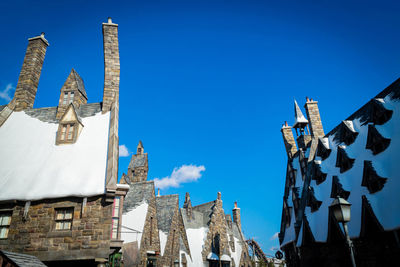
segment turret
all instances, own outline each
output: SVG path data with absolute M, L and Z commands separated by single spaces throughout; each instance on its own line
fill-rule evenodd
M 299 148 L 305 149 L 308 144 L 311 140 L 307 126 L 308 125 L 308 121 L 304 116 L 295 99 L 294 102 L 295 122 L 293 128 L 297 129 L 296 130 L 297 138 L 297 143 Z

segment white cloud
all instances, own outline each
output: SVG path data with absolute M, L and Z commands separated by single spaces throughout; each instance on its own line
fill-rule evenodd
M 4 89 L 0 91 L 0 98 L 6 100 L 7 102 L 11 101 L 11 97 L 10 93 L 15 89 L 12 85 L 10 82 L 9 85 L 8 83 Z
M 278 239 L 279 232 L 277 232 L 272 236 L 271 236 L 270 240 L 274 240 Z
M 162 179 L 156 178 L 154 179 L 155 185 L 155 187 L 162 189 L 173 187 L 175 188 L 180 186 L 180 184 L 185 183 L 192 182 L 196 181 L 201 178 L 202 174 L 203 173 L 200 172 L 205 171 L 205 167 L 203 165 L 199 166 L 193 165 L 183 165 L 179 168 L 174 168 L 174 169 L 171 175 L 166 177 L 160 178 Z
M 119 157 L 127 157 L 131 154 L 130 153 L 128 149 L 125 145 L 120 145 L 119 148 Z

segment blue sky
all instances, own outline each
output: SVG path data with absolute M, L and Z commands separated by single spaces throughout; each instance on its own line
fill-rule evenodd
M 229 213 L 235 200 L 241 209 L 243 230 L 246 236 L 257 239 L 267 254 L 271 254 L 270 248 L 278 246 L 277 240 L 271 237 L 279 231 L 285 175 L 286 158 L 280 130 L 283 121 L 293 122 L 293 98 L 303 107 L 306 96 L 318 100 L 324 127 L 327 132 L 400 76 L 400 53 L 399 48 L 400 6 L 394 2 L 369 3 L 364 1 L 303 1 L 299 3 L 287 1 L 124 1 L 12 1 L 0 3 L 1 16 L 3 23 L 1 29 L 0 104 L 5 104 L 8 96 L 12 97 L 22 63 L 28 39 L 45 31 L 49 44 L 34 107 L 57 106 L 59 91 L 73 66 L 84 80 L 90 102 L 101 102 L 103 86 L 103 61 L 101 24 L 110 16 L 119 24 L 119 34 L 121 65 L 119 142 L 133 152 L 139 140 L 143 141 L 145 151 L 149 153 L 150 179 L 167 177 L 196 180 L 161 190 L 162 194 L 179 193 L 182 203 L 186 192 L 190 192 L 193 205 L 216 199 L 218 190 L 222 192 L 225 211 Z M 204 166 L 203 170 L 188 176 L 184 169 L 178 169 L 184 165 Z M 130 157 L 120 157 L 120 173 L 126 171 Z

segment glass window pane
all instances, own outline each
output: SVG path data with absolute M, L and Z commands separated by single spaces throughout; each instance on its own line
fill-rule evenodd
M 68 97 L 68 93 L 64 93 L 63 102 L 63 104 L 67 104 Z
M 68 219 L 72 219 L 72 210 L 67 210 L 65 214 L 65 217 L 63 218 Z
M 74 129 L 74 125 L 73 124 L 71 125 L 70 126 L 68 134 L 68 140 L 71 140 L 72 138 L 73 133 Z
M 65 222 L 64 224 L 64 228 L 63 229 L 69 230 L 71 227 L 71 222 Z
M 59 220 L 64 219 L 64 211 L 62 210 L 58 210 L 60 211 L 57 211 L 56 219 Z
M 8 234 L 8 228 L 5 227 L 1 227 L 0 230 L 0 238 L 6 238 Z
M 62 227 L 63 223 L 61 222 L 56 222 L 56 230 L 58 230 L 62 229 Z
M 6 225 L 6 226 L 10 225 L 11 217 L 6 215 L 7 216 L 3 216 L 3 219 L 1 225 Z

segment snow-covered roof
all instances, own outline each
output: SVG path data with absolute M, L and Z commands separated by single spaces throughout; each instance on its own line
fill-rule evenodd
M 110 113 L 101 114 L 100 103 L 95 104 L 83 104 L 77 112 L 81 118 L 84 126 L 75 144 L 56 145 L 56 135 L 59 125 L 55 117 L 57 108 L 51 108 L 29 109 L 25 111 L 13 112 L 0 128 L 0 160 L 1 164 L 0 173 L 0 200 L 34 200 L 72 196 L 84 197 L 97 195 L 105 193 L 105 181 Z
M 318 182 L 313 179 L 303 185 L 313 192 L 313 195 L 317 201 L 322 201 L 318 208 L 305 206 L 305 215 L 297 240 L 298 247 L 302 244 L 304 224 L 305 220 L 316 242 L 326 242 L 328 237 L 329 215 L 329 207 L 334 199 L 332 190 L 340 183 L 340 189 L 346 192 L 347 201 L 351 203 L 351 220 L 348 224 L 349 233 L 352 238 L 359 237 L 362 227 L 363 203 L 369 203 L 374 214 L 384 230 L 391 230 L 400 228 L 400 216 L 395 211 L 400 209 L 400 195 L 398 191 L 400 187 L 400 165 L 396 163 L 400 155 L 400 79 L 382 92 L 373 100 L 369 102 L 319 140 L 322 146 L 331 151 L 323 159 L 316 157 L 311 161 L 312 165 L 319 165 L 320 171 L 326 174 L 326 179 Z M 379 188 L 371 190 L 366 184 L 365 177 L 365 167 L 374 172 L 374 179 L 380 179 L 381 184 Z M 292 210 L 290 226 L 282 231 L 284 235 L 281 246 L 296 239 L 295 232 L 292 228 L 294 215 Z M 370 134 L 377 135 L 387 141 L 385 146 L 379 145 L 379 151 L 375 151 L 368 142 Z M 344 170 L 338 166 L 338 150 L 346 155 L 351 162 Z M 343 130 L 353 133 L 357 133 L 351 141 L 346 144 L 343 135 Z M 293 161 L 293 168 L 297 168 L 299 155 L 297 155 L 289 162 Z M 288 190 L 287 200 L 289 205 L 293 205 L 290 190 Z M 296 187 L 303 186 L 299 182 L 296 176 Z M 385 111 L 386 117 L 380 117 Z M 375 116 L 376 108 L 380 109 Z M 375 137 L 370 140 L 377 140 Z

